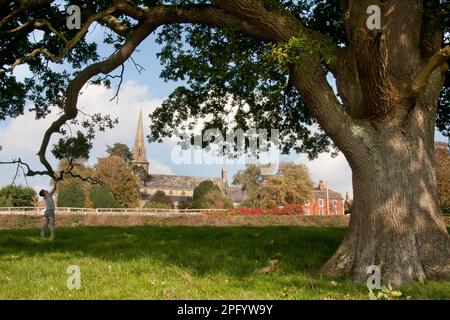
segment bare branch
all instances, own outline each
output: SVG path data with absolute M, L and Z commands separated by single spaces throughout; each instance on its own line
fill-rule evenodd
M 145 68 L 141 65 L 136 62 L 133 58 L 134 57 L 130 56 L 130 59 L 133 63 L 138 73 L 141 74 L 142 71 L 145 71 Z
M 0 165 L 5 165 L 18 164 L 18 165 L 26 167 L 27 171 L 25 174 L 25 175 L 30 177 L 32 176 L 43 175 L 47 175 L 51 177 L 53 177 L 50 173 L 49 171 L 37 171 L 31 170 L 30 166 L 19 158 L 18 160 L 14 160 L 3 162 L 4 161 L 0 161 Z
M 120 79 L 115 95 L 109 100 L 112 101 L 117 98 L 116 103 L 118 103 L 118 97 L 119 93 L 123 80 L 123 76 L 125 68 L 124 69 L 124 65 L 122 62 L 121 69 L 121 73 L 117 77 L 121 78 Z
M 74 174 L 74 173 L 70 171 L 64 173 L 72 178 L 80 179 L 82 181 L 87 182 L 91 184 L 102 184 L 101 180 L 95 177 L 84 177 L 78 174 Z

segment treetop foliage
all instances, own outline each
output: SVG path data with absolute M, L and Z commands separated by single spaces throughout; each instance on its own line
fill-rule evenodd
M 317 52 L 326 71 L 331 71 L 329 64 L 333 57 L 329 53 L 331 47 L 342 48 L 349 44 L 339 0 L 263 0 L 264 6 L 270 10 L 290 13 L 309 30 L 307 34 L 318 38 L 317 42 L 311 42 L 299 37 L 284 43 L 275 43 L 271 40 L 249 37 L 233 26 L 218 27 L 206 24 L 169 22 L 158 28 L 157 42 L 163 47 L 157 55 L 163 66 L 160 77 L 165 81 L 184 81 L 151 115 L 152 122 L 150 140 L 157 141 L 176 134 L 176 129 L 192 129 L 199 118 L 204 120 L 204 128 L 218 128 L 224 131 L 237 128 L 279 128 L 283 152 L 292 150 L 307 153 L 312 159 L 321 152 L 333 150 L 333 145 L 328 136 L 323 132 L 289 77 L 286 66 L 304 52 Z M 217 1 L 157 0 L 114 1 L 98 0 L 88 1 L 74 0 L 0 1 L 0 121 L 23 114 L 28 102 L 37 119 L 45 117 L 51 112 L 59 112 L 65 108 L 71 93 L 71 83 L 79 76 L 97 67 L 100 72 L 93 72 L 92 84 L 109 86 L 121 76 L 112 76 L 103 63 L 106 59 L 98 49 L 99 44 L 88 40 L 88 30 L 97 24 L 105 28 L 103 43 L 118 52 L 144 22 L 138 17 L 156 8 L 165 8 L 169 14 L 180 15 L 177 9 L 215 8 Z M 71 111 L 64 120 L 82 124 L 86 132 L 78 132 L 74 138 L 60 125 L 55 131 L 63 136 L 53 150 L 56 157 L 61 159 L 70 157 L 72 152 L 82 156 L 87 155 L 96 130 L 105 130 L 114 126 L 117 120 L 103 115 L 83 116 L 84 120 L 77 118 L 77 112 Z M 441 93 L 436 123 L 439 130 L 448 137 L 450 130 L 450 74 L 447 70 L 447 76 Z M 432 1 L 429 15 L 442 18 L 442 46 L 448 45 L 450 29 L 450 0 Z M 82 11 L 83 29 L 70 31 L 66 26 L 66 8 L 70 5 L 79 5 Z M 20 81 L 13 70 L 20 64 L 27 66 L 32 75 Z M 79 147 L 70 148 L 76 140 Z M 112 70 L 124 63 L 118 63 Z M 49 165 L 43 161 L 49 172 Z

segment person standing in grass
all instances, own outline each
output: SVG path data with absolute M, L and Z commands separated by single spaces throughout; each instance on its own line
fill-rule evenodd
M 44 198 L 45 204 L 46 206 L 44 214 L 44 221 L 41 228 L 40 236 L 42 239 L 45 237 L 45 233 L 48 227 L 50 226 L 50 232 L 52 241 L 55 237 L 55 204 L 53 198 L 53 196 L 55 192 L 57 187 L 57 183 L 54 183 L 54 185 L 53 189 L 49 192 L 48 191 L 43 189 L 39 193 L 40 196 Z

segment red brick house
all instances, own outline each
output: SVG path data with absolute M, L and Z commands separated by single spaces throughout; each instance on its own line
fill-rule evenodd
M 310 199 L 305 201 L 304 206 L 304 215 L 318 215 L 327 216 L 340 215 L 344 215 L 344 203 L 345 201 L 341 194 L 328 188 L 323 180 L 321 180 L 318 186 L 312 190 Z

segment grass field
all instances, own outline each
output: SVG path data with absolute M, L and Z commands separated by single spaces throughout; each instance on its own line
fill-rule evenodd
M 357 285 L 343 279 L 333 279 L 314 274 L 310 272 L 322 264 L 336 249 L 346 232 L 344 228 L 278 227 L 241 227 L 225 228 L 203 227 L 149 227 L 120 228 L 102 227 L 59 228 L 56 241 L 40 240 L 36 229 L 0 231 L 0 298 L 5 299 L 366 299 L 369 295 L 364 285 Z M 404 299 L 409 296 L 413 299 L 450 299 L 450 283 L 429 282 L 423 285 L 413 285 L 402 289 Z M 71 265 L 80 265 L 82 286 L 80 290 L 69 290 L 66 285 L 67 276 L 66 268 Z M 280 261 L 274 269 L 266 273 L 260 272 L 272 260 Z

